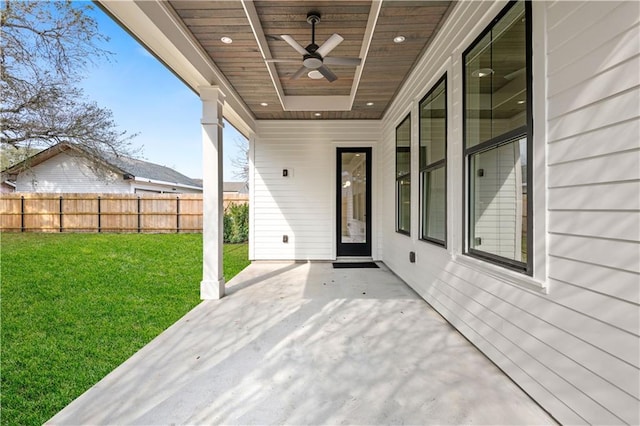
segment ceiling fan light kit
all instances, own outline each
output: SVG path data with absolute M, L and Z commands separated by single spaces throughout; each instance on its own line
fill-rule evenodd
M 348 58 L 328 57 L 327 55 L 345 39 L 336 32 L 331 36 L 319 47 L 315 42 L 315 25 L 320 22 L 321 16 L 319 12 L 312 11 L 307 14 L 307 22 L 312 25 L 311 43 L 303 48 L 294 38 L 289 35 L 281 35 L 280 37 L 295 50 L 302 55 L 302 67 L 290 77 L 295 80 L 305 74 L 314 79 L 318 79 L 324 77 L 327 81 L 332 82 L 338 78 L 326 65 L 351 66 L 358 66 L 361 62 L 361 58 Z M 291 60 L 285 59 L 281 60 L 275 59 L 270 59 L 269 62 L 292 62 Z
M 308 77 L 312 79 L 321 79 L 325 77 L 317 70 L 312 70 L 307 73 Z

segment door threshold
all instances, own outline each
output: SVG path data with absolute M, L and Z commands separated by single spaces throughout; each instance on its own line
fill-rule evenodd
M 370 256 L 337 256 L 335 262 L 339 263 L 340 262 L 372 262 L 373 258 Z

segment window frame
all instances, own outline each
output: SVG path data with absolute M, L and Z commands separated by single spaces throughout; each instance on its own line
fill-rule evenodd
M 418 131 L 419 163 L 419 202 L 420 216 L 419 239 L 445 248 L 447 247 L 448 227 L 447 191 L 448 187 L 447 176 L 447 160 L 448 138 L 448 107 L 447 96 L 448 92 L 447 77 L 446 71 L 432 86 L 430 90 L 425 95 L 418 103 L 419 119 Z M 445 112 L 444 123 L 444 157 L 437 161 L 422 166 L 422 143 L 422 125 L 420 115 L 422 108 L 422 103 L 439 87 L 442 82 L 444 85 L 444 108 Z M 442 240 L 430 237 L 425 234 L 425 219 L 427 211 L 426 201 L 424 198 L 424 180 L 423 176 L 428 173 L 436 170 L 440 168 L 444 168 L 445 177 L 444 184 L 444 239 Z
M 412 129 L 411 114 L 410 112 L 398 124 L 395 129 L 395 183 L 396 201 L 395 206 L 396 214 L 395 227 L 397 233 L 409 236 L 411 235 L 411 175 L 412 171 L 411 140 Z M 402 147 L 407 149 L 409 154 L 409 172 L 402 175 L 398 175 L 398 131 L 406 122 L 408 122 L 409 132 L 409 147 Z M 400 202 L 401 204 L 400 195 L 400 181 L 403 179 L 409 179 L 409 199 L 410 205 L 408 210 L 409 212 L 409 229 L 405 230 L 400 227 L 401 216 L 400 215 L 401 211 Z
M 534 234 L 533 225 L 534 221 L 533 165 L 533 77 L 532 73 L 533 63 L 533 52 L 532 45 L 533 33 L 531 2 L 524 0 L 511 0 L 463 52 L 461 57 L 462 73 L 463 169 L 463 204 L 464 208 L 463 223 L 463 253 L 468 256 L 507 268 L 533 277 L 533 240 Z M 525 31 L 526 87 L 527 93 L 525 106 L 527 113 L 526 124 L 467 148 L 467 96 L 466 57 L 476 46 L 519 1 L 524 2 L 525 14 Z M 526 243 L 527 255 L 526 262 L 521 262 L 491 253 L 471 248 L 472 229 L 471 200 L 472 176 L 470 172 L 472 156 L 483 151 L 487 151 L 512 142 L 520 137 L 525 137 L 527 141 L 526 153 L 527 157 L 526 173 L 527 181 L 526 189 L 527 193 L 527 239 Z

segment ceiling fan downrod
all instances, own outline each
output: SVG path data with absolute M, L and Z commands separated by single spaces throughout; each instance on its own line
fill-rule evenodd
M 310 47 L 311 45 L 316 46 L 316 50 L 315 48 L 314 51 L 317 50 L 317 46 L 315 43 L 315 25 L 320 22 L 320 18 L 321 16 L 319 12 L 312 11 L 307 14 L 307 22 L 312 25 L 312 39 Z
M 305 67 L 312 70 L 320 68 L 323 64 L 322 57 L 318 54 L 316 52 L 319 47 L 315 42 L 315 25 L 320 22 L 320 13 L 316 12 L 309 12 L 307 16 L 307 22 L 312 25 L 312 38 L 311 43 L 306 48 L 308 54 L 303 56 L 303 63 Z

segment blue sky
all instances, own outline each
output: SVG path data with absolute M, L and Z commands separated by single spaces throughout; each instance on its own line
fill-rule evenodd
M 96 102 L 100 106 L 111 110 L 120 130 L 139 134 L 133 141 L 134 146 L 143 148 L 141 157 L 146 160 L 173 168 L 189 177 L 202 178 L 201 131 L 200 125 L 201 104 L 197 95 L 193 92 L 97 7 L 94 7 L 93 15 L 98 22 L 101 32 L 109 37 L 110 41 L 105 47 L 114 54 L 110 62 L 102 61 L 89 69 L 86 78 L 81 85 L 88 99 Z M 245 138 L 227 123 L 224 132 L 224 181 L 240 180 L 235 177 L 231 160 L 238 156 L 238 146 Z

